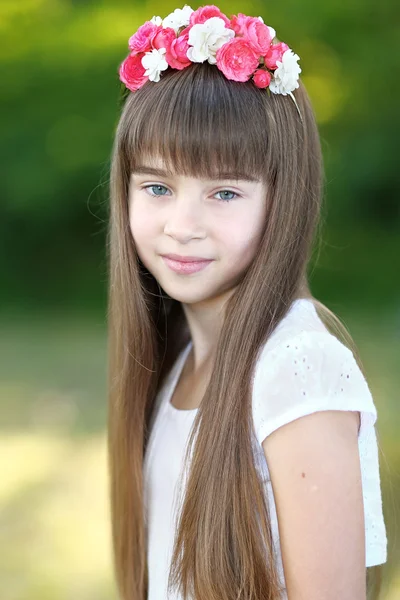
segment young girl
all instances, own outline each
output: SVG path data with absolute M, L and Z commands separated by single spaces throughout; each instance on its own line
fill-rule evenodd
M 366 600 L 366 568 L 386 562 L 386 532 L 383 518 L 376 432 L 377 411 L 351 338 L 338 318 L 311 295 L 306 272 L 319 222 L 323 176 L 320 142 L 312 106 L 300 78 L 299 58 L 260 17 L 226 16 L 213 4 L 194 10 L 186 5 L 164 18 L 153 16 L 129 40 L 129 54 L 119 68 L 125 98 L 114 142 L 111 173 L 109 325 L 109 444 L 113 546 L 117 584 L 122 600 L 280 600 Z

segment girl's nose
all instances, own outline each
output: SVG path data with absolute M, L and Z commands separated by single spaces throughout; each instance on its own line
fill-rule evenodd
M 180 198 L 171 206 L 171 210 L 167 216 L 164 229 L 164 233 L 182 241 L 192 237 L 204 237 L 204 225 L 202 217 L 202 210 L 199 202 L 194 201 L 185 201 L 185 198 Z

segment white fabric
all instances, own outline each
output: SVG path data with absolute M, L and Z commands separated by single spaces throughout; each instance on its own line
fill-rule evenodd
M 321 410 L 347 410 L 360 411 L 361 423 L 358 439 L 361 469 L 364 506 L 367 568 L 387 561 L 387 540 L 382 508 L 377 440 L 375 428 L 377 413 L 371 393 L 351 351 L 326 329 L 309 299 L 295 300 L 287 314 L 261 349 L 252 382 L 252 405 L 255 436 L 254 441 L 255 464 L 265 484 L 265 492 L 268 499 L 278 568 L 284 586 L 284 577 L 275 502 L 267 464 L 261 443 L 272 431 L 297 418 Z M 181 600 L 180 596 L 167 593 L 167 581 L 174 536 L 178 491 L 175 487 L 181 474 L 184 452 L 191 427 L 198 409 L 181 411 L 169 403 L 192 344 L 191 341 L 178 357 L 158 394 L 151 424 L 151 434 L 144 461 L 145 505 L 148 549 L 149 585 L 148 600 Z M 281 600 L 288 598 L 285 592 Z

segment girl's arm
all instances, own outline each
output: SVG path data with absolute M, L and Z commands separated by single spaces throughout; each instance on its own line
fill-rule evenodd
M 365 528 L 360 464 L 358 444 L 359 411 L 326 410 L 303 416 L 280 427 L 267 436 L 262 444 L 269 469 L 277 513 L 282 557 L 288 600 L 366 600 L 366 588 Z

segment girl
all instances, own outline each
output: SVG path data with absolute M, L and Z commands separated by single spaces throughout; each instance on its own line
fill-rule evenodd
M 299 74 L 298 56 L 261 19 L 240 14 L 229 18 L 213 5 L 194 10 L 186 5 L 162 19 L 154 16 L 129 39 L 130 54 L 118 68 L 125 99 L 115 138 L 111 170 L 111 205 L 109 239 L 109 446 L 113 545 L 117 583 L 122 600 L 278 600 L 364 600 L 366 596 L 366 568 L 386 562 L 386 533 L 383 519 L 376 433 L 377 413 L 354 346 L 352 350 L 332 332 L 335 328 L 351 347 L 351 338 L 337 317 L 311 295 L 306 272 L 319 222 L 323 174 L 320 142 L 312 106 Z

